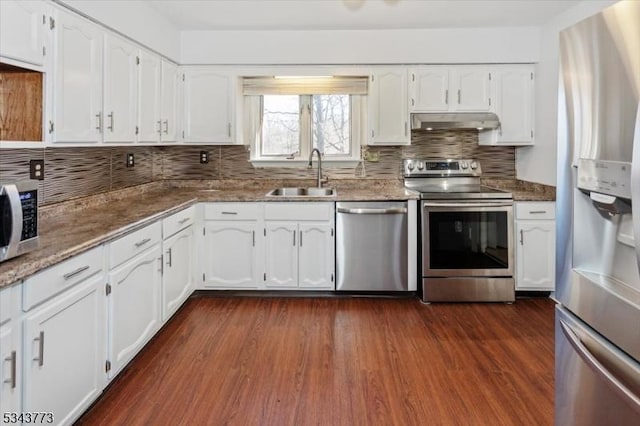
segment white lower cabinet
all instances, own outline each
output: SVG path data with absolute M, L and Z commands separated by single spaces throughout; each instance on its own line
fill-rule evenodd
M 193 226 L 189 227 L 168 238 L 163 241 L 163 257 L 164 263 L 162 277 L 162 322 L 167 321 L 177 310 L 193 291 L 193 270 L 192 266 L 193 240 Z
M 516 202 L 516 290 L 535 291 L 555 291 L 555 202 Z
M 71 424 L 100 394 L 104 386 L 105 350 L 105 279 L 103 273 L 86 280 L 27 313 L 24 320 L 24 389 L 23 412 L 53 412 L 53 423 L 60 425 Z
M 257 280 L 257 258 L 256 241 L 258 229 L 255 221 L 244 222 L 224 221 L 206 221 L 204 225 L 204 266 L 203 279 L 205 287 L 222 288 L 255 288 Z
M 267 288 L 288 288 L 320 290 L 335 290 L 334 271 L 334 214 L 333 203 L 266 203 L 265 208 L 265 271 L 263 279 Z
M 19 293 L 15 287 L 9 287 L 0 290 L 0 408 L 0 417 L 5 413 L 21 413 L 21 407 L 22 375 L 22 346 L 21 342 L 22 334 L 22 328 L 19 318 L 12 312 L 19 309 L 20 301 L 14 302 L 12 295 Z

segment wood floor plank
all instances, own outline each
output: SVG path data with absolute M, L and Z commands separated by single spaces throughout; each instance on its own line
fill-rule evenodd
M 100 399 L 77 423 L 83 425 L 219 425 L 551 425 L 553 421 L 553 358 L 554 342 L 553 301 L 544 298 L 519 300 L 514 304 L 421 304 L 418 299 L 197 297 L 191 299 L 115 380 Z

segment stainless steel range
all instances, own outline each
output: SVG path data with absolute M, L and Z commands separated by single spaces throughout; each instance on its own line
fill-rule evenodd
M 483 186 L 480 181 L 481 167 L 477 160 L 404 159 L 403 164 L 405 187 L 420 193 L 421 203 L 422 291 L 423 302 L 511 302 L 515 301 L 513 237 L 513 201 L 511 193 Z

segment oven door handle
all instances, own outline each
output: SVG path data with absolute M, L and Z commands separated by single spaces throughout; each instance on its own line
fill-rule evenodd
M 424 208 L 434 207 L 457 208 L 463 208 L 486 207 L 508 207 L 513 206 L 513 202 L 510 201 L 506 202 L 480 202 L 458 203 L 449 203 L 427 202 L 423 203 Z

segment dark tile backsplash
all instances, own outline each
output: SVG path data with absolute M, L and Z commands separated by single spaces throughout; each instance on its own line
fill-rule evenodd
M 186 146 L 177 145 L 156 147 L 94 147 L 27 149 L 0 149 L 0 181 L 29 179 L 29 161 L 33 159 L 45 159 L 45 180 L 40 182 L 39 200 L 42 205 L 161 180 L 190 179 L 313 179 L 317 172 L 315 167 L 311 170 L 304 166 L 300 168 L 254 168 L 249 161 L 249 152 L 246 146 Z M 402 177 L 401 159 L 406 158 L 475 158 L 481 162 L 484 177 L 515 178 L 515 147 L 491 147 L 478 145 L 477 132 L 472 130 L 455 131 L 413 131 L 411 145 L 398 147 L 367 146 L 366 151 L 378 155 L 377 162 L 363 161 L 356 168 L 338 167 L 325 167 L 325 175 L 332 179 L 398 179 Z M 128 153 L 134 153 L 135 167 L 126 167 L 125 160 Z M 200 164 L 200 150 L 209 153 L 209 163 Z

